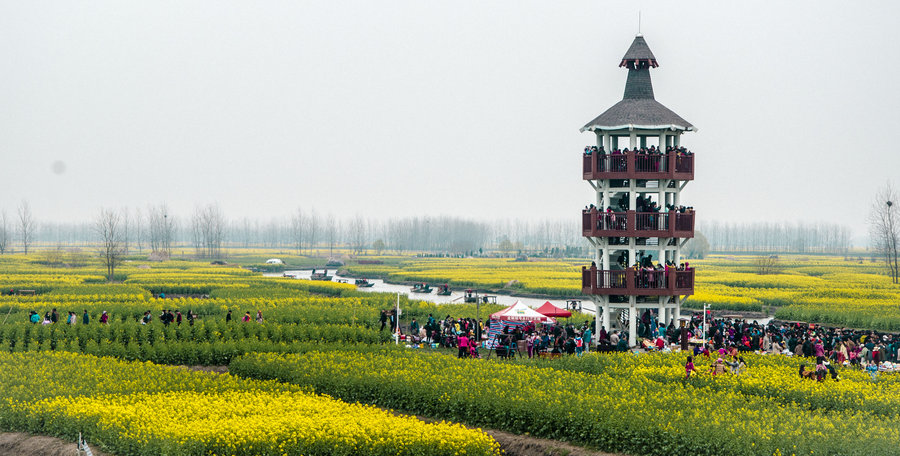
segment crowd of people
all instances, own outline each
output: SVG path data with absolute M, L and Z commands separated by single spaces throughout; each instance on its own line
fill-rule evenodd
M 686 156 L 693 155 L 691 151 L 681 146 L 667 146 L 664 153 L 662 148 L 652 145 L 648 147 L 633 148 L 633 150 L 639 155 L 667 155 L 671 153 L 674 153 L 679 156 Z M 584 151 L 584 155 L 590 156 L 593 155 L 602 155 L 606 154 L 603 146 L 585 146 Z M 610 155 L 623 155 L 629 153 L 629 148 L 622 149 L 614 148 Z
M 580 325 L 532 323 L 519 324 L 493 319 L 484 320 L 469 318 L 454 318 L 449 315 L 439 320 L 430 314 L 423 326 L 415 319 L 411 320 L 407 332 L 401 334 L 401 339 L 410 344 L 458 349 L 458 357 L 481 357 L 479 349 L 491 349 L 500 357 L 520 356 L 535 357 L 543 354 L 556 355 L 568 354 L 579 355 L 588 351 L 594 337 L 592 332 L 593 324 L 587 321 Z M 625 351 L 628 346 L 626 340 L 622 346 Z M 387 320 L 383 316 L 382 325 L 386 326 Z M 382 315 L 390 315 L 390 311 L 382 311 Z M 488 331 L 493 327 L 495 331 Z
M 585 205 L 584 211 L 589 212 L 594 210 L 598 210 L 598 229 L 602 229 L 604 225 L 610 228 L 607 229 L 625 229 L 625 216 L 621 213 L 628 210 L 629 204 L 627 192 L 623 194 L 616 202 L 616 207 L 608 206 L 605 212 L 593 204 Z M 636 199 L 637 212 L 646 213 L 655 213 L 673 211 L 679 213 L 689 213 L 695 211 L 692 206 L 665 204 L 665 211 L 661 211 L 659 205 L 649 197 L 645 197 L 638 195 Z
M 33 324 L 41 324 L 45 325 L 56 324 L 60 322 L 60 314 L 55 307 L 52 310 L 45 313 L 43 317 L 37 312 L 33 310 L 29 312 L 29 322 Z M 68 311 L 64 323 L 70 325 L 74 325 L 78 323 L 79 318 L 75 311 Z M 82 324 L 90 324 L 91 318 L 87 310 L 85 309 L 80 319 L 81 319 Z M 106 311 L 101 314 L 100 323 L 107 323 L 108 319 L 108 315 Z
M 190 309 L 183 313 L 179 310 L 167 309 L 163 309 L 161 313 L 157 317 L 160 322 L 166 326 L 171 324 L 180 325 L 185 319 L 190 326 L 201 317 Z M 60 322 L 60 314 L 55 307 L 52 310 L 45 313 L 43 317 L 37 312 L 33 310 L 29 312 L 29 322 L 35 324 L 41 324 L 45 325 L 56 324 Z M 63 323 L 70 325 L 76 325 L 79 321 L 78 314 L 69 310 Z M 138 320 L 142 325 L 150 324 L 154 319 L 152 312 L 147 309 Z M 91 316 L 86 308 L 80 318 L 82 324 L 89 324 L 91 321 Z M 109 313 L 103 310 L 98 320 L 100 324 L 108 324 L 109 318 Z M 248 310 L 241 319 L 242 322 L 250 322 L 254 320 Z M 264 322 L 263 316 L 261 311 L 257 310 L 255 320 L 258 324 Z M 228 310 L 225 319 L 229 323 L 232 319 L 232 311 Z
M 804 357 L 810 359 L 810 365 L 801 364 L 798 373 L 800 378 L 823 381 L 829 378 L 839 380 L 835 365 L 866 370 L 876 382 L 880 371 L 893 370 L 900 359 L 900 335 L 868 330 L 830 327 L 804 323 L 770 323 L 765 325 L 743 319 L 718 319 L 708 318 L 707 323 L 707 343 L 693 344 L 693 355 L 709 357 L 718 354 L 712 370 L 718 372 L 717 364 L 746 366 L 741 355 L 745 352 L 754 352 Z M 653 318 L 646 313 L 642 317 L 639 331 L 644 335 L 656 339 L 661 350 L 666 344 L 679 344 L 682 331 L 686 331 L 688 339 L 703 338 L 702 315 L 695 315 L 684 329 L 677 327 L 673 324 L 655 326 Z
M 626 148 L 622 149 L 614 148 L 611 153 L 607 154 L 603 146 L 585 146 L 584 153 L 585 157 L 599 156 L 597 161 L 600 171 L 608 170 L 621 172 L 627 170 L 627 162 L 621 158 L 633 151 L 635 155 L 637 170 L 643 172 L 656 172 L 664 170 L 666 161 L 662 157 L 668 157 L 674 154 L 676 161 L 676 169 L 680 169 L 684 158 L 694 154 L 682 146 L 667 146 L 664 151 L 662 147 L 652 146 L 646 147 L 636 147 L 632 149 Z

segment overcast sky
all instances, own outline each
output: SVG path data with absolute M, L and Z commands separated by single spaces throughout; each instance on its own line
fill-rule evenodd
M 101 207 L 140 207 L 164 201 L 185 216 L 195 205 L 218 201 L 230 218 L 285 216 L 299 206 L 341 216 L 456 215 L 477 218 L 575 217 L 593 195 L 581 178 L 581 149 L 595 139 L 578 129 L 621 98 L 627 73 L 617 65 L 636 34 L 638 11 L 642 11 L 642 32 L 660 64 L 652 73 L 656 99 L 698 127 L 682 141 L 696 153 L 697 172 L 681 201 L 696 208 L 701 221 L 811 220 L 847 223 L 860 235 L 875 188 L 900 175 L 900 89 L 900 2 L 582 2 L 464 1 L 102 2 L 2 0 L 0 12 L 0 208 L 11 214 L 20 200 L 28 199 L 38 220 L 90 220 Z

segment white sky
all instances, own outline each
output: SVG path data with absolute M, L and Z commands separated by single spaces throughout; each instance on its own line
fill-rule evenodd
M 342 216 L 458 215 L 487 220 L 497 217 L 575 217 L 591 197 L 590 187 L 580 179 L 581 151 L 594 137 L 577 129 L 622 98 L 626 71 L 616 66 L 636 33 L 638 9 L 642 11 L 643 33 L 661 65 L 652 74 L 657 99 L 699 128 L 682 141 L 696 153 L 697 173 L 681 201 L 696 208 L 701 221 L 820 220 L 847 223 L 860 235 L 875 188 L 900 175 L 900 153 L 895 149 L 900 128 L 900 26 L 900 2 L 584 2 L 463 1 L 255 2 L 192 1 L 104 2 L 1 1 L 0 12 L 0 208 L 11 214 L 20 200 L 28 199 L 38 220 L 89 220 L 102 207 L 140 207 L 165 201 L 182 215 L 198 204 L 219 201 L 229 218 L 285 216 L 299 206 Z M 53 172 L 55 161 L 64 162 L 65 172 Z

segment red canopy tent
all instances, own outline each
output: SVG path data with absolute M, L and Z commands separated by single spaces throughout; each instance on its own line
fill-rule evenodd
M 538 312 L 549 317 L 560 318 L 566 318 L 571 317 L 572 313 L 570 311 L 562 309 L 557 307 L 548 301 L 535 310 Z

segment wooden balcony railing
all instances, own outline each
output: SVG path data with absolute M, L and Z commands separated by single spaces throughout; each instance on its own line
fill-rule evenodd
M 675 211 L 663 212 L 637 212 L 633 211 L 619 212 L 600 212 L 596 208 L 582 211 L 582 224 L 583 236 L 588 237 L 652 237 L 675 238 L 692 238 L 694 234 L 694 227 L 695 211 L 689 211 L 684 213 Z
M 625 295 L 658 296 L 692 295 L 694 287 L 694 269 L 679 271 L 672 269 L 660 271 L 655 270 L 651 271 L 635 270 L 631 268 L 623 270 L 599 270 L 594 267 L 582 267 L 582 293 L 586 295 Z
M 694 155 L 680 155 L 673 153 L 661 155 L 650 155 L 640 154 L 630 151 L 623 154 L 608 154 L 596 153 L 583 155 L 583 179 L 589 180 L 596 179 L 664 179 L 693 180 L 694 176 Z

